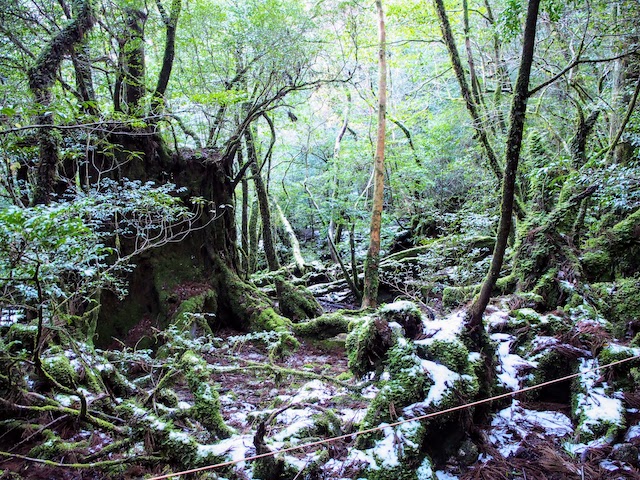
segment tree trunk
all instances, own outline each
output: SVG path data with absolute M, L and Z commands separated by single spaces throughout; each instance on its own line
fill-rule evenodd
M 69 24 L 55 34 L 44 48 L 28 72 L 29 86 L 40 112 L 37 117 L 36 123 L 44 126 L 38 131 L 39 159 L 37 171 L 36 189 L 33 202 L 38 204 L 50 202 L 55 189 L 58 161 L 58 146 L 51 129 L 54 123 L 53 112 L 48 110 L 52 100 L 51 89 L 55 81 L 55 77 L 65 55 L 71 54 L 76 46 L 81 43 L 87 32 L 92 28 L 94 21 L 91 0 L 84 0 L 79 6 L 76 16 Z
M 256 191 L 259 205 L 262 224 L 263 243 L 268 267 L 270 271 L 278 270 L 280 266 L 275 249 L 272 227 L 271 216 L 267 191 L 262 178 L 254 142 L 253 136 L 249 128 L 244 133 L 248 157 Z
M 536 27 L 540 0 L 529 0 L 524 34 L 522 55 L 511 109 L 510 122 L 505 155 L 505 171 L 503 180 L 502 191 L 501 213 L 497 237 L 490 269 L 483 283 L 480 293 L 468 310 L 467 326 L 472 342 L 479 343 L 483 328 L 482 317 L 501 271 L 508 240 L 512 225 L 512 219 L 515 195 L 515 183 L 519 160 L 527 105 L 530 75 L 535 45 Z
M 378 123 L 376 149 L 374 161 L 374 188 L 372 213 L 370 227 L 370 242 L 365 263 L 362 308 L 376 308 L 379 282 L 379 260 L 381 221 L 384 193 L 384 167 L 385 145 L 386 115 L 386 90 L 387 86 L 386 69 L 386 37 L 384 13 L 381 0 L 376 0 L 376 6 L 378 17 L 379 51 L 378 55 L 379 67 L 378 106 Z
M 147 16 L 143 10 L 134 8 L 126 8 L 126 18 L 127 38 L 123 45 L 124 71 L 123 77 L 125 100 L 128 109 L 128 113 L 133 114 L 139 113 L 140 102 L 145 94 L 145 52 L 144 29 Z
M 175 44 L 177 25 L 181 11 L 182 5 L 182 0 L 173 0 L 171 4 L 171 9 L 168 16 L 160 0 L 156 0 L 157 6 L 166 28 L 166 36 L 164 53 L 162 65 L 157 84 L 152 101 L 152 112 L 157 114 L 161 109 L 168 84 L 171 75 L 175 54 Z

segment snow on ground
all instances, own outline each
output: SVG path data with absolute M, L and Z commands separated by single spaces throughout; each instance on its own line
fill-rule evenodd
M 417 340 L 415 344 L 424 344 L 434 340 L 446 340 L 450 341 L 457 340 L 463 328 L 465 313 L 463 310 L 458 310 L 453 312 L 443 319 L 429 320 L 424 320 L 424 332 L 427 338 L 424 340 Z
M 498 347 L 497 351 L 499 364 L 497 369 L 498 375 L 498 379 L 505 388 L 512 391 L 517 391 L 520 387 L 519 372 L 523 369 L 529 369 L 537 367 L 538 363 L 525 360 L 518 355 L 510 353 L 511 345 L 515 339 L 515 336 L 503 333 L 495 333 L 490 336 L 490 339 L 497 343 Z
M 520 447 L 522 441 L 533 435 L 541 439 L 552 437 L 562 438 L 574 432 L 571 420 L 565 415 L 559 412 L 551 411 L 539 411 L 523 408 L 518 400 L 513 400 L 512 405 L 495 414 L 491 424 L 492 428 L 489 433 L 490 442 L 496 447 L 505 458 L 517 452 Z

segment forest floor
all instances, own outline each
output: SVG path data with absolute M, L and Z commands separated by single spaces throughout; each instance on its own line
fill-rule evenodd
M 234 464 L 189 478 L 223 478 L 244 480 L 255 478 L 255 461 L 244 460 L 256 454 L 256 440 L 273 452 L 309 443 L 314 445 L 276 455 L 283 468 L 296 472 L 289 478 L 338 480 L 359 478 L 363 469 L 380 472 L 375 478 L 400 479 L 390 472 L 402 462 L 406 442 L 401 430 L 382 426 L 382 439 L 370 448 L 357 449 L 355 435 L 372 402 L 388 378 L 386 371 L 356 379 L 349 371 L 344 334 L 330 340 L 318 341 L 299 339 L 301 345 L 287 357 L 275 358 L 271 355 L 273 337 L 266 333 L 241 334 L 230 330 L 218 330 L 213 339 L 202 336 L 189 339 L 186 347 L 201 352 L 211 371 L 211 379 L 219 394 L 222 417 L 232 431 L 228 438 L 212 443 L 203 438 L 199 450 Z M 640 479 L 638 451 L 640 444 L 640 395 L 614 388 L 605 372 L 594 374 L 588 370 L 599 360 L 580 344 L 569 341 L 572 335 L 536 335 L 535 344 L 525 351 L 518 346 L 527 327 L 518 322 L 506 299 L 499 299 L 487 310 L 487 330 L 496 346 L 498 381 L 508 393 L 531 383 L 532 373 L 541 367 L 544 352 L 561 352 L 578 364 L 582 377 L 547 387 L 537 395 L 515 394 L 493 403 L 490 421 L 471 432 L 462 432 L 457 438 L 472 437 L 474 441 L 445 458 L 433 454 L 439 450 L 433 445 L 422 446 L 433 456 L 433 474 L 438 480 L 501 479 Z M 167 473 L 166 465 L 130 465 L 117 476 L 89 470 L 75 470 L 13 458 L 0 461 L 0 478 L 59 479 L 147 478 Z M 400 421 L 419 415 L 429 398 L 442 397 L 453 385 L 456 374 L 442 365 L 421 359 L 425 374 L 433 380 L 427 400 L 391 412 L 391 417 Z M 424 333 L 415 343 L 426 345 L 436 340 L 445 341 L 459 334 L 462 328 L 462 312 L 455 311 L 445 316 L 433 319 L 423 315 Z M 168 410 L 174 427 L 197 437 L 197 431 L 179 412 L 188 412 L 195 402 L 193 395 L 183 383 L 176 382 L 177 404 Z M 71 444 L 91 435 L 91 448 L 98 452 L 112 441 L 108 435 L 96 435 L 77 429 L 71 421 L 60 423 L 57 428 L 70 430 L 61 434 Z M 576 416 L 575 381 L 588 387 L 581 414 Z M 610 433 L 585 436 L 589 421 L 607 423 Z M 591 320 L 574 319 L 573 333 L 586 332 Z M 616 350 L 637 355 L 640 351 L 609 340 Z M 130 368 L 128 379 L 134 382 L 149 372 L 142 368 L 137 372 Z M 547 325 L 551 317 L 538 317 L 537 325 Z M 6 439 L 0 438 L 1 450 L 7 450 Z M 316 443 L 333 437 L 343 437 L 335 441 Z M 261 425 L 265 427 L 263 438 L 258 433 Z M 71 454 L 63 463 L 73 462 Z

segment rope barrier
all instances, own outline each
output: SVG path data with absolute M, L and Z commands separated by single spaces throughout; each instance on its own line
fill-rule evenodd
M 239 463 L 251 461 L 312 447 L 347 439 L 401 425 L 410 422 L 423 420 L 470 408 L 487 403 L 505 398 L 512 397 L 516 395 L 575 378 L 585 374 L 590 373 L 634 360 L 640 359 L 640 355 L 636 355 L 587 370 L 569 375 L 532 386 L 523 388 L 513 392 L 506 393 L 439 411 L 430 413 L 384 425 L 317 441 L 284 449 L 251 456 L 239 459 L 164 475 L 151 478 L 147 480 L 162 480 L 184 475 L 235 465 Z

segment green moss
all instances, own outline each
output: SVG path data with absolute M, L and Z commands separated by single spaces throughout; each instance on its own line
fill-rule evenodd
M 495 294 L 500 295 L 505 295 L 511 293 L 515 290 L 517 283 L 517 277 L 511 273 L 510 275 L 503 277 L 499 278 L 496 282 L 494 289 Z
M 347 336 L 345 347 L 347 352 L 349 369 L 357 376 L 362 376 L 368 372 L 374 371 L 380 367 L 388 349 L 392 343 L 391 329 L 385 320 L 368 317 L 360 321 L 353 323 L 351 332 Z
M 470 285 L 472 286 L 452 287 L 445 287 L 443 291 L 442 301 L 444 306 L 450 308 L 456 307 L 469 301 L 478 293 L 480 289 L 479 285 Z
M 391 423 L 397 419 L 396 415 L 401 415 L 401 409 L 411 404 L 424 400 L 428 389 L 433 383 L 431 379 L 425 375 L 421 361 L 417 354 L 415 345 L 401 338 L 394 346 L 389 349 L 385 363 L 390 377 L 388 381 L 384 382 L 380 390 L 369 406 L 362 425 L 364 429 L 376 426 L 383 422 Z M 362 446 L 371 441 L 371 436 L 364 435 L 359 437 L 357 445 Z
M 220 405 L 219 396 L 216 390 L 212 387 L 208 365 L 202 357 L 192 351 L 186 351 L 181 358 L 180 364 L 183 369 L 187 384 L 194 398 L 194 404 L 191 408 L 189 413 L 206 428 L 220 438 L 225 438 L 229 436 L 231 431 L 225 424 L 220 411 Z
M 614 282 L 596 284 L 592 285 L 592 290 L 597 300 L 598 307 L 606 318 L 611 321 L 614 327 L 614 334 L 619 337 L 623 337 L 626 333 L 629 323 L 640 322 L 640 291 L 640 277 L 618 279 Z
M 33 448 L 29 451 L 28 456 L 35 458 L 53 460 L 69 454 L 71 452 L 84 450 L 89 447 L 88 441 L 71 442 L 62 439 L 49 430 L 47 430 L 48 434 L 45 436 L 49 437 L 43 442 Z
M 198 324 L 206 333 L 212 335 L 211 328 L 203 315 L 208 313 L 212 314 L 217 311 L 217 293 L 211 289 L 201 294 L 192 297 L 182 302 L 178 308 L 174 317 L 174 321 L 175 325 L 182 329 L 190 328 L 194 322 Z
M 42 358 L 42 367 L 55 381 L 62 385 L 70 388 L 74 388 L 78 379 L 78 375 L 71 364 L 70 360 L 62 353 L 52 355 Z
M 8 343 L 16 342 L 12 348 L 12 350 L 23 348 L 32 351 L 37 333 L 37 325 L 33 324 L 25 324 L 18 322 L 11 325 L 6 337 Z
M 634 375 L 635 371 L 640 365 L 640 360 L 636 359 L 609 368 L 607 377 L 608 381 L 615 390 L 620 390 L 632 393 L 637 392 L 640 388 Z M 602 348 L 598 356 L 598 360 L 601 365 L 606 365 L 618 361 L 634 357 L 640 354 L 640 349 L 609 344 Z
M 425 358 L 441 364 L 453 371 L 459 373 L 463 373 L 467 371 L 469 367 L 469 352 L 463 343 L 457 340 L 446 341 L 444 340 L 434 340 L 419 346 L 420 354 Z
M 313 296 L 306 288 L 298 287 L 280 277 L 275 277 L 276 290 L 279 302 L 279 308 L 283 315 L 296 322 L 310 318 L 314 318 L 321 314 L 323 310 L 321 306 Z
M 319 339 L 326 339 L 331 338 L 341 333 L 346 333 L 352 319 L 347 317 L 340 311 L 322 315 L 312 320 L 292 325 L 296 335 L 304 337 L 311 337 Z
M 410 422 L 393 427 L 393 431 L 385 430 L 385 437 L 374 442 L 372 447 L 364 452 L 375 461 L 377 467 L 369 467 L 359 473 L 359 478 L 379 480 L 397 479 L 404 480 L 432 480 L 436 478 L 431 459 L 423 453 L 422 449 L 426 431 L 425 426 L 419 422 Z M 390 454 L 389 436 L 402 440 L 393 442 L 391 447 L 395 450 Z
M 540 317 L 541 322 L 533 327 L 534 332 L 539 335 L 557 336 L 569 333 L 572 328 L 572 322 L 567 318 L 551 314 Z

